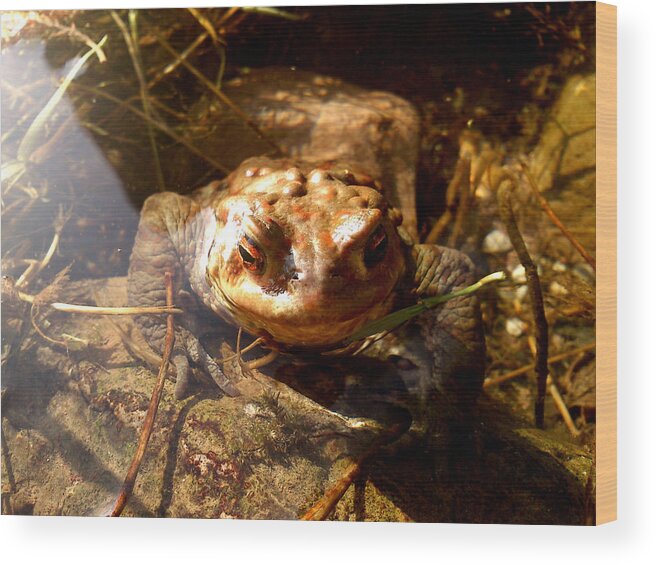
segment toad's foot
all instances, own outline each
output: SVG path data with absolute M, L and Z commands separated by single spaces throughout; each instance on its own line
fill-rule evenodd
M 189 384 L 189 360 L 205 370 L 220 390 L 227 395 L 233 397 L 241 395 L 239 391 L 231 380 L 223 372 L 217 363 L 207 352 L 198 339 L 192 333 L 185 329 L 181 329 L 177 332 L 178 344 L 174 350 L 173 361 L 177 373 L 175 391 L 175 397 L 180 400 L 186 396 Z

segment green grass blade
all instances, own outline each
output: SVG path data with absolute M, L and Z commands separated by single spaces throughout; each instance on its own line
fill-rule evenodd
M 492 282 L 505 280 L 505 273 L 499 271 L 486 276 L 475 283 L 467 287 L 451 293 L 444 295 L 420 299 L 418 303 L 392 313 L 368 324 L 347 338 L 346 342 L 351 343 L 382 332 L 392 330 L 409 320 L 427 310 L 437 306 L 455 298 L 472 294 L 477 291 L 483 286 Z

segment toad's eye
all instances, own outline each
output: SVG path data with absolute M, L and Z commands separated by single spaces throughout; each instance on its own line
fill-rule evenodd
M 379 225 L 370 236 L 367 242 L 364 252 L 364 262 L 367 268 L 371 268 L 381 262 L 385 256 L 388 244 L 388 238 L 383 226 Z
M 241 239 L 238 246 L 240 256 L 245 269 L 256 274 L 260 274 L 264 271 L 265 261 L 265 256 L 256 242 L 251 238 L 246 235 L 244 235 Z

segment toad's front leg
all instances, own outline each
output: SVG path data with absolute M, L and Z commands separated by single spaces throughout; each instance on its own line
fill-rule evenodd
M 475 294 L 453 299 L 423 314 L 418 321 L 425 344 L 433 359 L 431 387 L 447 395 L 457 408 L 468 412 L 480 392 L 484 375 L 485 345 L 478 300 Z M 464 254 L 456 250 L 433 245 L 414 245 L 412 255 L 414 266 L 414 283 L 418 297 L 442 296 L 475 283 L 475 271 L 471 260 Z
M 165 192 L 148 197 L 143 207 L 128 274 L 128 299 L 131 306 L 157 306 L 166 304 L 166 292 L 163 274 L 168 271 L 173 277 L 175 302 L 179 302 L 180 291 L 190 283 L 194 286 L 191 281 L 205 235 L 208 231 L 206 223 L 214 220 L 210 209 L 201 209 L 197 203 L 190 198 L 173 193 Z M 195 320 L 192 312 L 186 312 L 184 317 L 176 319 L 176 336 L 172 359 L 177 372 L 175 394 L 178 399 L 184 397 L 188 383 L 190 361 L 202 367 L 226 395 L 235 396 L 240 393 L 205 350 L 195 334 Z M 165 317 L 156 315 L 142 315 L 136 317 L 135 321 L 147 342 L 161 354 L 166 332 Z

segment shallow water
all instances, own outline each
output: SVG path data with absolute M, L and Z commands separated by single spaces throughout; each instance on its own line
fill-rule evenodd
M 434 413 L 449 410 L 419 387 L 422 360 L 393 340 L 384 343 L 382 357 L 395 353 L 395 364 L 369 360 L 364 365 L 294 365 L 286 358 L 247 381 L 248 394 L 235 401 L 219 396 L 209 383 L 198 383 L 191 398 L 176 402 L 167 382 L 157 425 L 127 513 L 131 515 L 266 518 L 298 518 L 366 454 L 368 467 L 331 516 L 339 519 L 580 523 L 586 519 L 579 487 L 571 476 L 533 479 L 545 467 L 544 445 L 499 440 L 497 407 L 483 403 L 484 427 L 458 423 L 453 437 L 443 430 L 455 419 Z M 143 69 L 153 97 L 151 112 L 169 131 L 151 125 L 157 151 L 153 149 L 133 64 L 116 23 L 108 12 L 80 13 L 76 28 L 97 42 L 107 33 L 106 63 L 92 55 L 57 104 L 51 105 L 59 84 L 88 50 L 80 36 L 33 22 L 2 44 L 2 273 L 33 296 L 46 289 L 41 302 L 66 301 L 88 304 L 119 305 L 125 303 L 125 277 L 143 199 L 163 186 L 184 193 L 224 175 L 216 167 L 224 158 L 207 141 L 224 133 L 207 120 L 208 92 L 192 74 L 179 68 L 159 78 L 173 59 L 156 41 L 161 33 L 180 53 L 204 32 L 201 24 L 186 10 L 140 12 L 137 19 Z M 458 136 L 472 122 L 484 138 L 517 153 L 536 140 L 546 112 L 569 73 L 591 69 L 585 62 L 561 72 L 556 65 L 568 44 L 559 33 L 550 34 L 523 7 L 409 7 L 297 8 L 293 12 L 307 17 L 297 21 L 251 13 L 206 12 L 213 22 L 222 22 L 227 50 L 205 38 L 189 60 L 215 84 L 223 85 L 243 67 L 294 67 L 337 76 L 365 88 L 387 90 L 407 98 L 420 109 L 423 129 L 417 175 L 419 232 L 424 237 L 445 207 L 445 191 L 459 153 Z M 117 495 L 132 454 L 154 382 L 154 373 L 133 355 L 107 318 L 77 317 L 7 300 L 9 289 L 3 289 L 2 367 L 3 449 L 3 513 L 105 515 Z M 483 234 L 494 221 L 482 212 L 461 242 L 483 271 L 497 266 L 479 250 Z M 390 449 L 380 445 L 399 438 L 418 412 L 429 414 L 411 439 Z M 590 17 L 561 7 L 558 14 L 588 35 Z M 572 447 L 573 477 L 589 462 L 586 449 Z M 590 218 L 577 228 L 589 246 L 595 246 Z M 575 331 L 589 338 L 590 320 L 574 318 Z M 536 95 L 536 79 L 526 79 L 535 70 L 548 75 L 543 89 Z M 46 257 L 47 265 L 30 275 L 25 269 Z M 589 207 L 590 193 L 583 191 L 576 209 Z M 214 335 L 214 354 L 229 354 L 217 339 Z M 196 156 L 181 139 L 202 150 L 207 158 Z M 235 349 L 236 335 L 223 333 L 229 347 Z M 497 331 L 500 320 L 487 320 L 487 329 Z M 71 29 L 65 13 L 56 22 Z M 131 326 L 121 318 L 123 333 Z M 569 254 L 556 245 L 554 253 Z M 128 24 L 127 11 L 118 15 Z

